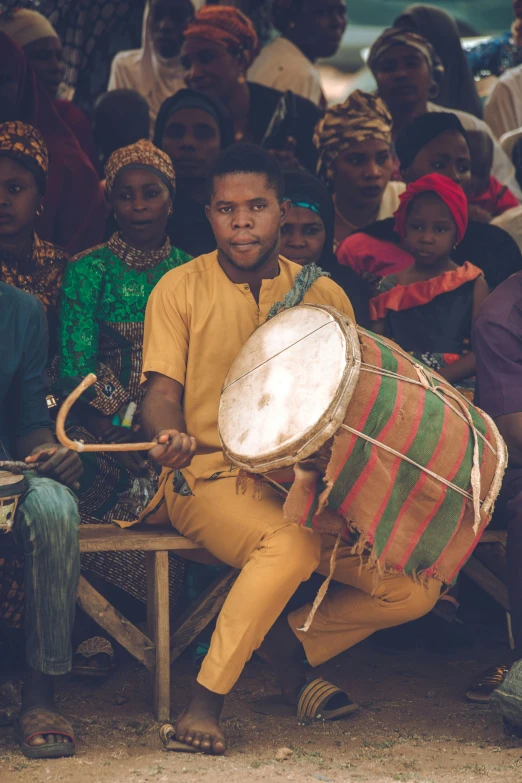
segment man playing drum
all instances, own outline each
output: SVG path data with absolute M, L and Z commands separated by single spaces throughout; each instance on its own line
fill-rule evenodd
M 171 523 L 183 534 L 200 544 L 221 561 L 242 570 L 224 604 L 190 702 L 176 724 L 177 740 L 209 753 L 224 754 L 227 743 L 218 723 L 223 702 L 255 650 L 272 665 L 279 677 L 283 698 L 295 710 L 305 694 L 308 703 L 319 705 L 323 718 L 347 714 L 356 708 L 347 695 L 319 679 L 306 692 L 303 659 L 315 667 L 362 640 L 377 630 L 406 622 L 428 613 L 437 600 L 441 585 L 433 580 L 421 587 L 403 574 L 385 574 L 376 585 L 374 569 L 360 569 L 360 559 L 346 546 L 339 547 L 334 579 L 341 583 L 326 595 L 307 634 L 299 631 L 311 609 L 309 605 L 277 620 L 298 585 L 316 571 L 326 575 L 335 538 L 305 529 L 284 519 L 282 498 L 266 483 L 261 486 L 261 499 L 235 492 L 237 472 L 226 462 L 219 441 L 217 424 L 220 395 L 230 365 L 249 336 L 265 321 L 272 306 L 288 293 L 302 268 L 279 255 L 279 232 L 291 206 L 283 199 L 284 181 L 279 162 L 262 148 L 238 144 L 221 153 L 213 168 L 207 211 L 218 249 L 166 274 L 152 293 L 146 313 L 143 372 L 148 387 L 140 421 L 146 437 L 159 442 L 149 455 L 164 467 L 159 493 L 143 516 L 150 523 Z M 353 318 L 352 307 L 341 289 L 326 277 L 317 277 L 301 301 L 329 305 Z M 318 717 L 313 707 L 300 709 L 302 714 Z
M 46 758 L 75 755 L 74 730 L 54 706 L 54 676 L 69 673 L 72 661 L 71 635 L 75 612 L 80 563 L 77 529 L 80 521 L 75 497 L 70 489 L 82 474 L 82 466 L 77 454 L 56 443 L 47 409 L 45 376 L 48 357 L 48 342 L 46 318 L 42 305 L 36 297 L 0 281 L 0 459 L 5 467 L 18 468 L 8 461 L 13 457 L 34 466 L 35 471 L 22 477 L 2 469 L 2 494 L 11 478 L 14 487 L 23 481 L 23 491 L 15 511 L 12 530 L 8 531 L 12 517 L 8 512 L 0 515 L 3 531 L 0 535 L 0 569 L 8 564 L 7 558 L 24 558 L 24 592 L 27 675 L 23 685 L 21 714 L 15 725 L 15 736 L 28 758 Z M 12 621 L 18 617 L 19 608 L 14 600 L 18 591 L 11 581 L 1 608 L 3 619 Z

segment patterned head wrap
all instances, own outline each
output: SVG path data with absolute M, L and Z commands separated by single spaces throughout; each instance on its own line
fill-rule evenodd
M 249 18 L 236 8 L 229 6 L 204 6 L 196 15 L 194 21 L 187 26 L 183 37 L 188 40 L 198 38 L 215 42 L 223 46 L 234 56 L 243 55 L 247 69 L 252 63 L 259 52 L 259 44 L 256 32 Z
M 403 45 L 411 47 L 415 49 L 421 53 L 425 59 L 429 67 L 435 82 L 440 83 L 444 75 L 444 67 L 431 43 L 418 33 L 407 29 L 387 28 L 375 42 L 370 51 L 368 59 L 368 65 L 375 76 L 378 63 L 382 56 L 391 48 L 398 45 Z
M 105 166 L 106 185 L 107 191 L 110 195 L 116 176 L 126 167 L 147 169 L 153 171 L 167 186 L 173 195 L 175 191 L 175 174 L 170 157 L 147 140 L 141 140 L 136 143 L 117 150 L 110 156 Z
M 314 142 L 319 154 L 317 173 L 326 182 L 331 182 L 334 176 L 334 170 L 335 162 L 340 153 L 357 143 L 377 139 L 391 146 L 392 118 L 383 101 L 379 97 L 357 90 L 347 97 L 344 104 L 337 105 L 329 108 L 321 120 L 317 124 L 314 135 Z
M 449 209 L 457 227 L 457 243 L 461 242 L 466 232 L 468 223 L 468 205 L 467 198 L 462 188 L 447 177 L 439 174 L 429 174 L 408 185 L 407 190 L 400 195 L 400 205 L 395 214 L 395 230 L 403 241 L 405 235 L 406 221 L 412 202 L 418 195 L 428 192 L 433 192 L 442 199 Z
M 45 195 L 46 179 L 49 164 L 48 151 L 40 132 L 32 126 L 19 121 L 13 121 L 0 124 L 0 156 L 10 158 L 25 166 L 34 176 L 38 190 L 41 194 Z

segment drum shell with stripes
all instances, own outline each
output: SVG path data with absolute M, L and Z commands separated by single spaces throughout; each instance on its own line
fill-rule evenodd
M 490 518 L 501 484 L 507 457 L 504 443 L 491 419 L 425 367 L 419 372 L 420 364 L 390 341 L 359 329 L 362 363 L 356 390 L 347 408 L 343 423 L 361 435 L 340 427 L 334 438 L 330 460 L 324 479 L 315 489 L 319 499 L 321 490 L 329 511 L 337 513 L 358 531 L 362 548 L 370 549 L 375 560 L 385 567 L 413 574 L 435 577 L 450 585 L 473 550 Z M 481 513 L 480 528 L 476 527 L 472 500 L 471 473 L 473 461 L 474 438 L 468 421 L 463 414 L 464 407 L 468 411 L 478 432 Z M 392 453 L 399 452 L 430 472 L 425 472 Z M 390 452 L 364 439 L 363 435 L 390 447 Z M 311 525 L 310 512 L 300 522 Z M 313 526 L 321 529 L 320 514 Z M 430 387 L 445 390 L 440 396 Z M 425 388 L 423 374 L 431 386 Z M 447 485 L 459 487 L 466 495 Z
M 307 473 L 298 470 L 285 504 L 285 517 L 321 532 L 347 534 L 347 528 L 356 534 L 358 550 L 366 553 L 385 570 L 393 570 L 424 578 L 434 577 L 450 585 L 478 541 L 490 519 L 506 465 L 506 448 L 493 421 L 441 378 L 385 338 L 356 327 L 347 317 L 332 308 L 318 305 L 302 305 L 294 309 L 292 320 L 305 319 L 309 309 L 324 311 L 340 325 L 346 342 L 346 373 L 338 372 L 339 386 L 335 406 L 317 413 L 319 424 L 291 442 L 289 449 L 274 447 L 273 452 L 239 456 L 229 449 L 220 427 L 224 450 L 233 465 L 249 472 L 269 475 L 269 470 L 300 462 L 315 463 L 318 469 Z M 263 325 L 246 343 L 229 374 L 221 402 L 226 401 L 226 391 L 243 356 L 254 356 Z M 474 490 L 480 497 L 480 514 L 475 513 L 471 478 L 476 447 L 481 485 Z M 282 336 L 290 321 L 289 310 L 273 318 L 270 328 L 273 332 L 279 324 Z M 250 427 L 256 432 L 256 405 L 243 407 Z M 310 389 L 314 389 L 314 364 L 302 361 L 310 378 Z M 272 336 L 270 345 L 275 359 L 282 351 Z M 284 411 L 274 408 L 273 415 L 284 422 Z M 282 423 L 280 442 L 290 443 Z M 255 389 L 256 398 L 263 399 L 262 389 Z M 339 362 L 342 351 L 338 351 L 331 361 Z M 269 365 L 271 359 L 263 356 L 263 366 Z

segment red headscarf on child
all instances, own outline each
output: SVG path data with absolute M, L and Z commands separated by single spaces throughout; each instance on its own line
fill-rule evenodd
M 406 191 L 400 195 L 400 205 L 394 215 L 395 219 L 395 230 L 403 241 L 404 240 L 406 219 L 412 200 L 421 193 L 433 192 L 443 200 L 451 212 L 457 228 L 457 243 L 461 242 L 466 232 L 468 223 L 468 204 L 466 196 L 462 188 L 447 177 L 439 174 L 431 174 L 422 177 L 414 182 L 409 184 Z

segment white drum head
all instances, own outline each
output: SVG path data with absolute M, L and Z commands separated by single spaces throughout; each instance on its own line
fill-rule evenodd
M 264 472 L 293 464 L 311 455 L 335 433 L 343 419 L 358 379 L 360 364 L 360 347 L 355 325 L 345 316 L 333 308 L 317 305 L 303 305 L 284 311 L 257 329 L 246 342 L 234 361 L 226 378 L 219 406 L 218 428 L 225 455 L 235 466 L 256 472 Z

